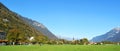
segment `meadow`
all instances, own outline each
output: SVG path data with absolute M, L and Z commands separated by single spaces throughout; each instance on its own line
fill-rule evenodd
M 120 46 L 118 45 L 41 45 L 43 46 L 37 45 L 18 45 L 16 46 L 0 46 L 0 51 L 120 51 Z

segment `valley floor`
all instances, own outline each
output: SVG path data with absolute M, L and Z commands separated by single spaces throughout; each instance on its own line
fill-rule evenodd
M 41 45 L 43 46 L 37 45 L 19 45 L 17 46 L 0 46 L 0 51 L 120 51 L 120 46 L 118 45 Z

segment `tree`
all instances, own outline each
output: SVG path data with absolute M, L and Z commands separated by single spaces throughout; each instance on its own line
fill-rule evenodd
M 114 44 L 114 42 L 108 41 L 101 41 L 101 43 L 106 44 Z
M 87 45 L 89 42 L 87 38 L 82 38 L 84 39 L 80 39 L 80 44 L 85 45 Z
M 74 40 L 70 43 L 74 45 L 81 43 L 80 42 L 79 40 L 78 40 Z
M 41 43 L 45 43 L 47 41 L 47 37 L 41 36 L 43 35 L 37 35 L 39 36 L 35 36 L 35 41 Z

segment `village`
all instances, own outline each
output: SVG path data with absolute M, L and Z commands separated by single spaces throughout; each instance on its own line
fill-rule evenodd
M 8 34 L 4 33 L 6 32 L 0 31 L 0 46 L 3 45 L 36 45 L 34 44 L 42 45 L 46 44 L 53 45 L 63 45 L 67 44 L 72 45 L 119 45 L 120 43 L 120 42 L 111 42 L 107 41 L 97 42 L 91 42 L 88 40 L 86 39 L 88 38 L 79 39 L 81 40 L 76 40 L 73 38 L 74 39 L 70 41 L 63 39 L 53 40 L 49 40 L 43 43 L 44 42 L 33 42 L 34 38 L 34 37 L 29 38 L 30 41 L 28 42 L 10 42 L 7 40 L 6 39 L 6 35 Z

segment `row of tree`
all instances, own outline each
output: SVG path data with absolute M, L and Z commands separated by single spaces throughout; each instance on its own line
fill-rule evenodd
M 43 44 L 56 45 L 61 45 L 66 44 L 79 45 L 85 45 L 89 44 L 89 42 L 87 38 L 85 38 L 78 40 L 74 40 L 70 41 L 63 39 L 53 40 L 49 40 L 41 36 L 37 36 L 39 37 L 35 37 L 35 38 L 31 40 L 23 41 L 19 39 L 11 39 L 11 41 L 8 41 L 7 44 L 10 45 L 20 45 L 33 44 Z
M 45 42 L 47 44 L 54 44 L 52 45 L 56 44 L 58 45 L 67 44 L 78 45 L 76 44 L 81 45 L 85 45 L 89 44 L 89 42 L 87 38 L 85 38 L 78 40 L 74 40 L 70 41 L 63 39 L 54 40 L 50 40 Z

